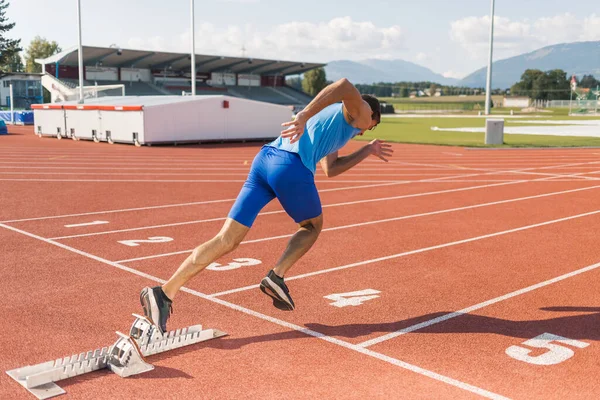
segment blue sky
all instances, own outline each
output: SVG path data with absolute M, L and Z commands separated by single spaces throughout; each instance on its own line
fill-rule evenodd
M 196 0 L 196 53 L 240 56 L 244 47 L 246 56 L 299 61 L 326 62 L 343 59 L 358 60 L 370 58 L 401 59 L 418 63 L 446 76 L 463 77 L 486 64 L 490 5 L 490 0 L 399 0 L 393 1 L 371 0 L 347 0 L 343 2 L 320 0 L 291 1 L 285 0 Z M 82 0 L 83 44 L 88 45 L 108 46 L 114 43 L 121 47 L 170 51 L 189 51 L 190 31 L 189 0 Z M 600 8 L 597 0 L 560 1 L 556 0 L 496 0 L 496 32 L 495 61 L 552 44 L 585 40 L 600 40 Z M 9 0 L 8 18 L 17 25 L 10 33 L 11 37 L 22 38 L 25 47 L 37 35 L 56 41 L 64 48 L 77 44 L 76 0 Z

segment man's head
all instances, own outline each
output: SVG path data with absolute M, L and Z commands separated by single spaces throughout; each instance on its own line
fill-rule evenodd
M 368 103 L 372 111 L 371 119 L 371 123 L 368 129 L 371 130 L 375 128 L 380 122 L 381 116 L 380 102 L 377 98 L 371 95 L 367 94 L 360 95 L 364 101 Z M 360 133 L 362 134 L 364 132 L 364 131 Z

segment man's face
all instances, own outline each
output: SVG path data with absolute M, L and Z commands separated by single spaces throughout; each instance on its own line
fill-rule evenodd
M 356 135 L 361 136 L 362 136 L 366 130 L 370 130 L 374 130 L 378 124 L 378 123 L 374 118 L 373 120 L 372 118 L 371 123 L 367 129 L 365 130 L 362 130 Z

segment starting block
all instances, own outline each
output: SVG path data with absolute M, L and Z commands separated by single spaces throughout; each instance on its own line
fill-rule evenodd
M 66 393 L 64 389 L 60 388 L 55 382 L 98 370 L 106 368 L 122 377 L 126 377 L 146 372 L 155 369 L 153 365 L 146 362 L 145 357 L 151 355 L 194 344 L 227 335 L 223 332 L 215 329 L 202 329 L 202 325 L 196 325 L 162 334 L 146 317 L 134 314 L 135 319 L 128 335 L 116 331 L 119 339 L 111 346 L 35 365 L 15 369 L 5 372 L 39 399 L 46 399 Z

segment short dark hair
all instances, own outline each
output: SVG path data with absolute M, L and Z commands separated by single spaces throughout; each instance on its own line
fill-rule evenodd
M 380 122 L 381 114 L 380 102 L 379 101 L 375 96 L 368 94 L 364 94 L 360 96 L 362 97 L 362 99 L 368 103 L 371 108 L 372 112 L 372 114 L 371 118 L 379 123 Z

